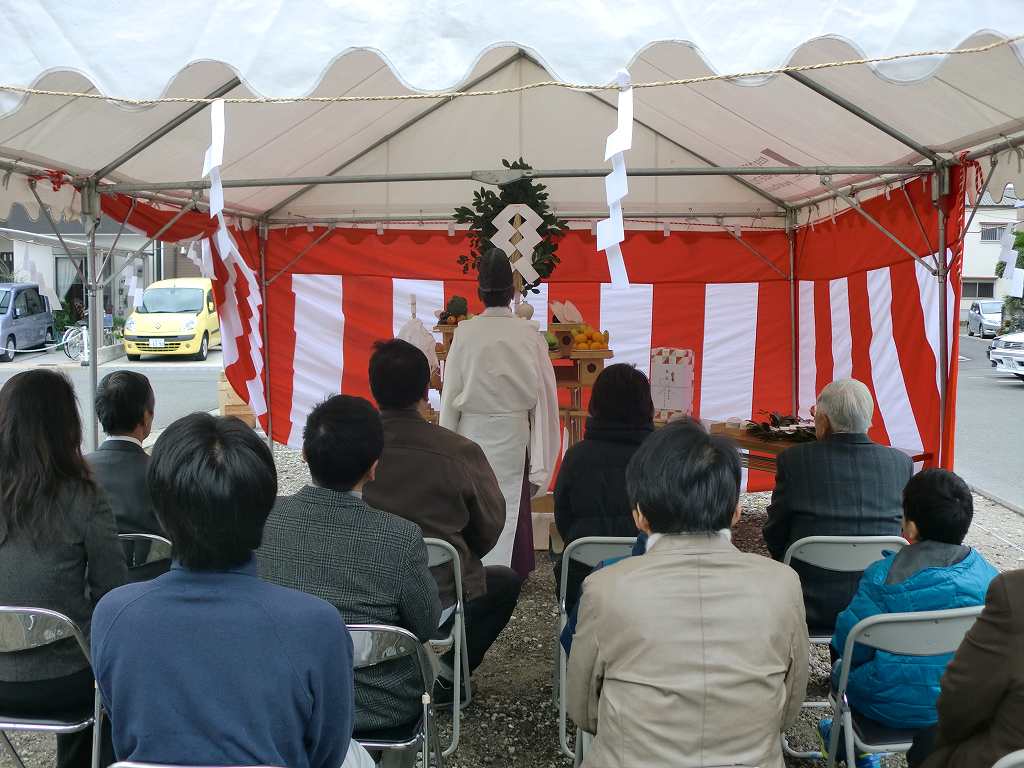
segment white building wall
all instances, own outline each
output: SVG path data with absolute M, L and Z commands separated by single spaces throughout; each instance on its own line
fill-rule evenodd
M 1017 221 L 1018 212 L 1011 201 L 1009 205 L 989 206 L 980 206 L 964 239 L 964 256 L 963 279 L 965 283 L 981 280 L 994 281 L 994 298 L 1001 299 L 1007 294 L 1010 282 L 995 278 L 995 269 L 1001 248 L 999 242 L 982 242 L 981 237 L 981 227 L 992 224 L 1010 224 Z M 966 296 L 961 300 L 960 313 L 961 322 L 966 322 L 967 311 L 976 298 Z

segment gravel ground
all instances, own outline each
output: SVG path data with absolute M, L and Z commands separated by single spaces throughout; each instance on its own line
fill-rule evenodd
M 462 733 L 458 750 L 446 763 L 453 768 L 506 767 L 511 768 L 568 768 L 573 761 L 560 755 L 558 745 L 557 708 L 552 699 L 552 675 L 557 617 L 550 563 L 538 552 L 538 568 L 524 586 L 520 602 L 510 623 L 473 677 L 474 699 L 462 716 Z M 967 543 L 977 548 L 998 570 L 1024 567 L 1024 521 L 1017 514 L 976 495 L 974 522 Z M 765 519 L 769 494 L 748 494 L 743 498 L 744 515 L 732 538 L 740 549 L 767 555 L 760 531 Z M 28 768 L 50 768 L 54 763 L 53 739 L 34 735 L 16 735 L 12 737 Z M 277 448 L 280 493 L 292 493 L 308 481 L 308 474 L 298 454 L 286 448 Z M 821 713 L 807 710 L 789 735 L 795 748 L 816 748 L 815 724 Z M 829 672 L 827 649 L 813 654 L 809 697 L 823 696 Z M 450 735 L 450 715 L 438 715 L 445 744 Z M 819 764 L 812 761 L 789 760 L 788 768 L 803 768 Z M 901 757 L 886 758 L 887 768 L 906 765 Z M 0 766 L 15 765 L 5 752 Z

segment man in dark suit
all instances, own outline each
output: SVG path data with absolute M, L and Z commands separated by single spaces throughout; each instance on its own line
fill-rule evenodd
M 776 483 L 763 535 L 772 557 L 781 561 L 791 543 L 808 536 L 855 536 L 900 535 L 903 490 L 913 473 L 912 460 L 901 451 L 873 443 L 867 435 L 875 408 L 870 390 L 861 382 L 850 378 L 832 382 L 820 393 L 815 410 L 817 441 L 792 447 L 778 456 Z M 831 572 L 801 563 L 792 564 L 801 577 L 809 631 L 815 635 L 832 635 L 838 613 L 847 607 L 858 586 L 860 575 Z
M 516 571 L 501 565 L 484 566 L 480 560 L 494 547 L 505 524 L 506 508 L 501 489 L 482 449 L 473 441 L 427 421 L 419 410 L 425 406 L 430 378 L 429 364 L 424 354 L 413 345 L 397 338 L 377 344 L 369 365 L 370 385 L 381 410 L 384 433 L 384 448 L 375 478 L 365 488 L 366 502 L 418 524 L 426 537 L 445 540 L 458 550 L 463 574 L 468 659 L 471 672 L 481 663 L 486 652 L 509 621 L 516 606 L 522 583 Z M 451 567 L 445 566 L 436 571 L 443 607 L 453 606 L 456 598 Z M 443 669 L 435 691 L 435 703 L 447 703 L 453 695 L 450 669 Z
M 362 498 L 363 487 L 373 477 L 384 439 L 380 416 L 370 403 L 360 398 L 337 394 L 317 406 L 308 417 L 303 436 L 303 453 L 314 483 L 290 497 L 279 497 L 264 529 L 263 542 L 257 554 L 260 575 L 271 582 L 312 594 L 333 604 L 340 612 L 346 624 L 364 623 L 394 625 L 408 629 L 424 642 L 436 634 L 441 608 L 436 584 L 430 572 L 422 532 L 416 524 L 369 506 Z M 413 659 L 405 658 L 355 673 L 355 730 L 360 733 L 405 725 L 421 715 L 422 682 Z
M 150 459 L 143 447 L 143 442 L 151 433 L 155 407 L 155 396 L 149 380 L 140 373 L 123 370 L 106 375 L 99 383 L 95 400 L 96 415 L 108 437 L 97 450 L 86 457 L 96 482 L 108 497 L 112 508 L 118 533 L 143 533 L 163 535 L 162 529 L 156 518 L 147 490 L 146 477 Z M 130 565 L 144 566 L 150 547 L 148 542 L 125 546 Z M 146 564 L 144 570 L 132 573 L 133 580 L 153 577 L 168 570 L 169 560 L 163 560 L 156 564 Z

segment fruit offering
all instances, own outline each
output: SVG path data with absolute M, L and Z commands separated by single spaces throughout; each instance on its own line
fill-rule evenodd
M 439 325 L 455 325 L 469 318 L 468 309 L 468 302 L 464 297 L 458 296 L 453 296 L 448 303 L 444 310 L 441 311 L 438 320 Z
M 559 340 L 552 332 L 548 331 L 544 334 L 550 351 L 557 351 L 559 347 Z
M 574 342 L 573 347 L 579 350 L 605 350 L 609 349 L 609 334 L 607 331 L 601 332 L 594 329 L 590 326 L 578 326 L 575 331 L 573 337 Z

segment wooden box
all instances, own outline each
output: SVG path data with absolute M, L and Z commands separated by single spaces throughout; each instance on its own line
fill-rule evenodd
M 254 429 L 257 425 L 257 419 L 250 406 L 237 395 L 226 378 L 222 371 L 218 383 L 218 405 L 221 416 L 232 416 L 240 419 Z
M 554 335 L 558 341 L 557 357 L 565 358 L 570 356 L 574 343 L 574 332 L 581 325 L 569 323 L 550 323 L 547 330 Z

